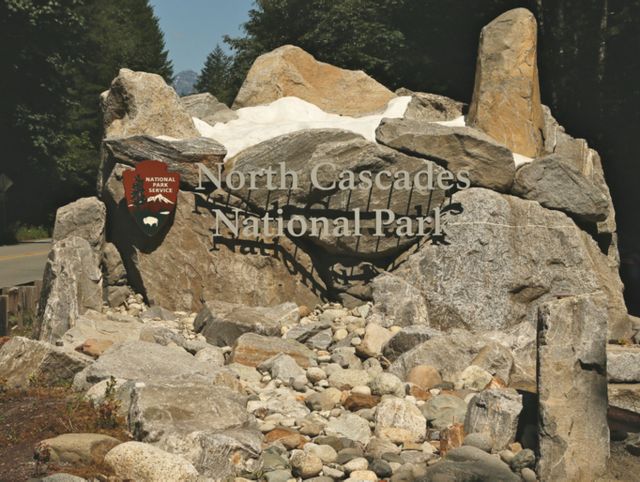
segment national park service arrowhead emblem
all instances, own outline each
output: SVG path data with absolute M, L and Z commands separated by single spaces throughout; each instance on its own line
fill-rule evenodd
M 127 170 L 123 172 L 123 181 L 127 206 L 138 225 L 147 236 L 154 236 L 166 223 L 175 209 L 179 190 L 180 174 L 168 171 L 168 166 L 164 162 L 153 160 L 139 162 L 134 170 Z

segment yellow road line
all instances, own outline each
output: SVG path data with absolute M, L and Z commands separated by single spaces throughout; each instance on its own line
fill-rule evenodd
M 0 256 L 0 261 L 4 261 L 23 258 L 41 255 L 49 253 L 49 249 L 45 251 L 39 251 L 31 252 L 15 255 Z

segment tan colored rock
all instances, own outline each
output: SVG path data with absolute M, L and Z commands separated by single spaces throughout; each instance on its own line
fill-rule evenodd
M 75 349 L 79 350 L 78 351 L 94 358 L 97 358 L 102 355 L 103 352 L 113 345 L 113 341 L 106 339 L 94 339 L 92 338 L 87 340 Z
M 250 333 L 245 333 L 237 339 L 231 356 L 230 362 L 255 367 L 267 360 L 281 353 L 288 355 L 294 359 L 299 366 L 306 368 L 310 366 L 310 360 L 316 357 L 315 353 L 302 344 L 294 340 L 284 339 L 276 337 L 268 337 Z
M 391 331 L 377 324 L 372 323 L 367 325 L 363 339 L 361 344 L 356 347 L 357 352 L 368 357 L 375 357 L 381 354 L 383 348 L 393 335 Z
M 44 440 L 39 443 L 36 448 L 36 454 L 42 452 L 42 449 L 46 447 L 49 453 L 49 460 L 54 463 L 87 464 L 101 464 L 106 454 L 114 447 L 120 444 L 121 441 L 107 435 L 91 433 L 68 433 Z
M 427 421 L 419 409 L 412 403 L 402 399 L 389 397 L 385 399 L 378 405 L 375 418 L 375 432 L 377 436 L 387 438 L 395 443 L 410 442 L 422 442 L 426 435 L 426 431 Z
M 534 15 L 526 9 L 518 8 L 504 13 L 483 28 L 481 35 L 476 69 L 475 86 L 467 122 L 483 131 L 515 152 L 530 157 L 536 157 L 543 152 L 543 138 L 542 133 L 544 124 L 543 113 L 541 104 L 537 62 L 537 25 Z
M 101 94 L 101 103 L 104 119 L 104 138 L 145 134 L 152 136 L 168 136 L 176 138 L 187 138 L 199 136 L 191 118 L 181 103 L 177 94 L 159 75 L 143 72 L 136 72 L 123 68 L 112 82 L 109 90 Z
M 266 104 L 283 97 L 294 96 L 316 105 L 326 112 L 352 116 L 360 116 L 382 111 L 390 100 L 396 97 L 394 93 L 361 71 L 350 71 L 317 61 L 314 57 L 300 48 L 290 45 L 285 45 L 257 58 L 253 64 L 233 104 L 234 109 Z
M 409 372 L 406 379 L 407 382 L 412 383 L 425 390 L 428 390 L 443 382 L 439 372 L 436 368 L 428 365 L 419 365 L 412 368 Z
M 180 456 L 168 453 L 152 445 L 139 442 L 126 442 L 115 447 L 105 456 L 105 464 L 113 470 L 116 477 L 123 480 L 132 480 L 143 482 L 173 481 L 178 482 L 195 481 L 198 477 L 198 473 L 191 463 Z
M 380 401 L 380 396 L 362 394 L 356 393 L 351 393 L 346 399 L 342 405 L 348 410 L 355 412 L 362 409 L 367 409 L 375 407 Z
M 302 448 L 308 441 L 308 439 L 296 431 L 288 428 L 280 427 L 271 431 L 265 435 L 264 442 L 266 444 L 270 444 L 275 442 L 279 442 L 289 449 Z

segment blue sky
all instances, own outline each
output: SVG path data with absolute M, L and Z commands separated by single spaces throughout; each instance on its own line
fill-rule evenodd
M 185 70 L 192 70 L 199 72 L 203 65 L 207 55 L 218 43 L 226 50 L 223 40 L 225 34 L 236 36 L 241 33 L 240 27 L 248 18 L 248 12 L 252 5 L 254 0 L 150 0 L 165 36 L 165 40 L 174 68 L 175 73 Z

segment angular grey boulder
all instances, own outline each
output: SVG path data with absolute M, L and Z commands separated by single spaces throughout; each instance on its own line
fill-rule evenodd
M 80 237 L 70 236 L 54 243 L 45 266 L 42 291 L 38 308 L 38 339 L 52 342 L 60 338 L 68 330 L 74 326 L 78 317 L 89 309 L 100 311 L 102 307 L 102 275 L 99 264 L 99 257 L 88 241 Z
M 252 418 L 246 411 L 246 399 L 225 387 L 218 387 L 204 381 L 174 381 L 156 380 L 158 381 L 137 383 L 133 389 L 128 418 L 129 427 L 137 440 L 150 443 L 157 442 L 168 436 L 186 436 L 197 431 L 206 431 L 215 432 L 242 426 L 251 422 Z
M 255 307 L 219 301 L 208 301 L 194 320 L 194 331 L 203 334 L 209 343 L 218 346 L 232 346 L 240 335 L 249 332 L 267 336 L 279 336 L 283 326 L 292 325 L 299 321 L 299 311 L 296 303 L 285 303 L 271 307 Z
M 372 280 L 371 284 L 373 296 L 376 301 L 369 319 L 374 320 L 383 327 L 394 326 L 410 327 L 416 325 L 428 325 L 428 309 L 421 293 L 406 280 L 388 272 L 383 272 Z
M 443 335 L 440 331 L 425 325 L 416 325 L 414 326 L 406 326 L 396 333 L 385 345 L 383 349 L 383 356 L 392 362 L 416 346 L 436 336 Z
M 464 446 L 447 452 L 447 457 L 441 461 L 434 464 L 427 468 L 425 476 L 415 480 L 421 482 L 436 481 L 481 481 L 504 482 L 520 482 L 522 478 L 511 471 L 508 465 L 498 458 L 472 446 Z
M 625 346 L 607 345 L 607 373 L 609 382 L 618 383 L 636 383 L 640 382 L 640 349 L 636 346 Z
M 466 434 L 477 433 L 488 433 L 493 441 L 493 450 L 498 451 L 504 450 L 515 440 L 519 417 L 523 407 L 522 396 L 512 389 L 490 389 L 482 392 L 474 396 L 469 403 L 464 424 L 464 430 Z
M 439 336 L 435 336 L 423 342 L 396 358 L 389 368 L 389 371 L 404 380 L 412 367 L 420 365 L 429 365 L 438 368 L 444 381 L 455 381 L 458 376 L 470 363 L 484 345 L 482 339 L 472 333 L 462 330 L 455 329 Z
M 7 388 L 27 388 L 31 385 L 58 386 L 71 382 L 76 374 L 94 361 L 90 358 L 74 351 L 56 347 L 44 342 L 20 337 L 13 337 L 0 348 L 0 377 Z
M 105 241 L 106 207 L 102 201 L 95 197 L 88 197 L 79 199 L 58 209 L 56 215 L 53 236 L 54 243 L 70 236 L 76 236 L 85 239 L 96 252 L 100 251 Z
M 411 96 L 411 99 L 405 111 L 403 118 L 408 119 L 431 122 L 444 121 L 450 121 L 462 116 L 465 108 L 465 104 L 447 97 L 435 94 L 419 92 L 414 92 L 405 88 L 399 88 L 395 93 L 399 96 Z
M 143 341 L 128 341 L 115 344 L 101 355 L 97 361 L 76 375 L 73 386 L 78 390 L 86 390 L 93 384 L 111 377 L 145 382 L 160 381 L 179 376 L 186 377 L 213 377 L 216 372 L 216 367 L 199 361 L 183 349 L 178 347 L 167 347 Z
M 539 307 L 538 370 L 539 417 L 539 438 L 540 456 L 537 472 L 542 480 L 593 480 L 604 472 L 609 454 L 609 430 L 607 422 L 607 390 L 606 367 L 607 317 L 603 295 L 583 295 L 564 298 L 546 302 Z
M 606 251 L 613 267 L 618 267 L 620 260 L 617 245 L 617 240 L 615 212 L 609 189 L 606 182 L 601 158 L 595 150 L 590 148 L 586 140 L 574 138 L 565 132 L 565 128 L 556 121 L 548 107 L 543 106 L 545 151 L 550 154 L 555 154 L 571 165 L 579 172 L 597 186 L 607 198 L 608 204 L 608 213 L 605 221 L 597 223 L 598 232 L 601 236 L 601 244 L 609 238 L 606 247 Z
M 384 119 L 376 131 L 376 139 L 384 145 L 408 154 L 436 161 L 454 173 L 459 175 L 463 170 L 467 172 L 471 185 L 506 192 L 512 185 L 515 173 L 515 165 L 511 151 L 481 132 L 469 127 L 452 127 L 421 121 L 406 119 Z
M 225 430 L 221 432 L 213 433 L 202 431 L 193 432 L 185 436 L 171 433 L 166 435 L 157 445 L 170 453 L 180 455 L 192 463 L 202 476 L 222 480 L 235 477 L 243 473 L 250 472 L 254 469 L 251 465 L 259 456 L 262 449 L 262 434 L 256 430 L 240 428 Z
M 127 284 L 127 274 L 120 254 L 114 244 L 110 243 L 105 243 L 102 253 L 101 264 L 103 269 L 105 285 L 110 287 L 115 286 L 123 286 Z
M 512 190 L 513 194 L 523 198 L 539 202 L 544 207 L 563 211 L 583 221 L 595 222 L 604 221 L 609 213 L 608 199 L 604 192 L 596 185 L 557 155 L 553 155 L 534 160 L 519 167 L 516 173 L 515 180 Z
M 219 122 L 224 123 L 238 118 L 237 113 L 231 109 L 225 104 L 221 102 L 214 96 L 209 93 L 201 93 L 182 97 L 181 96 L 180 101 L 189 114 L 211 125 L 212 126 Z

